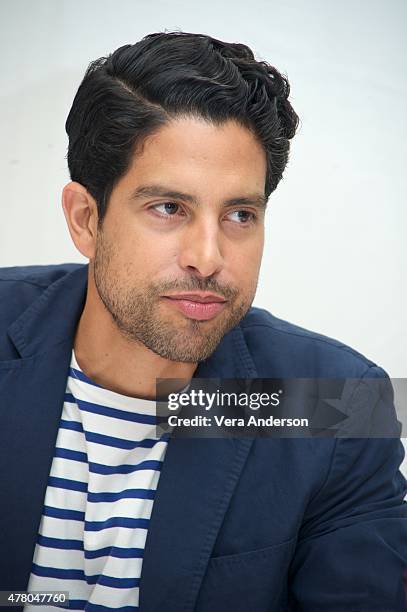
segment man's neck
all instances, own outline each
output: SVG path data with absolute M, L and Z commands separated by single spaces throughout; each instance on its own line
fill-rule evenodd
M 195 363 L 174 362 L 161 357 L 146 347 L 142 343 L 128 339 L 119 331 L 111 316 L 98 297 L 88 290 L 87 298 L 76 333 L 74 343 L 75 356 L 82 371 L 95 382 L 104 388 L 127 396 L 154 399 L 156 395 L 156 378 L 181 379 L 185 382 L 190 380 L 197 367 Z M 173 391 L 183 387 L 178 385 Z

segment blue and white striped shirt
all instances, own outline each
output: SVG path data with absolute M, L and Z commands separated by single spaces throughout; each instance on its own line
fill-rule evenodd
M 168 433 L 158 438 L 155 431 L 156 417 L 156 405 L 154 401 L 125 396 L 103 388 L 91 380 L 81 371 L 73 350 L 62 414 L 50 473 L 28 587 L 28 591 L 69 591 L 70 609 L 87 610 L 102 610 L 107 609 L 138 610 L 140 581 L 145 543 L 156 490 L 168 442 Z M 26 610 L 40 610 L 27 605 Z

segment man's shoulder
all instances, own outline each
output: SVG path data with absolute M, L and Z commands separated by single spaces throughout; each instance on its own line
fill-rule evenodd
M 0 268 L 0 291 L 7 291 L 11 288 L 4 284 L 10 282 L 14 287 L 21 283 L 25 283 L 37 287 L 44 289 L 61 277 L 73 271 L 78 268 L 83 267 L 84 264 L 68 263 L 60 264 L 38 265 L 17 266 L 5 267 Z
M 321 376 L 332 377 L 353 376 L 357 377 L 371 369 L 382 370 L 376 364 L 354 348 L 338 340 L 320 333 L 313 331 L 277 317 L 265 309 L 252 307 L 242 321 L 240 325 L 250 352 L 255 362 L 259 376 L 270 376 L 270 372 L 275 372 L 277 376 L 288 376 L 287 372 L 292 372 L 293 376 Z
M 8 324 L 17 317 L 51 285 L 62 277 L 85 265 L 83 264 L 65 263 L 60 264 L 18 266 L 6 267 L 0 268 L 0 325 L 3 326 Z

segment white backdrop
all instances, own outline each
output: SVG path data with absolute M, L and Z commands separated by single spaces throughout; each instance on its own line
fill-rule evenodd
M 1 186 L 0 266 L 84 260 L 70 242 L 60 203 L 60 191 L 68 179 L 64 123 L 77 88 L 89 62 L 123 44 L 135 42 L 149 32 L 167 29 L 203 32 L 225 40 L 248 43 L 260 59 L 266 59 L 287 75 L 292 86 L 292 104 L 302 120 L 299 132 L 293 141 L 291 159 L 282 182 L 270 199 L 266 245 L 256 303 L 276 315 L 300 325 L 344 341 L 386 369 L 392 377 L 407 377 L 406 290 L 407 250 L 406 177 L 407 123 L 406 116 L 407 60 L 406 35 L 407 3 L 403 0 L 287 0 L 281 3 L 270 0 L 208 0 L 204 2 L 112 0 L 3 0 L 0 5 L 2 71 L 0 109 L 1 143 Z

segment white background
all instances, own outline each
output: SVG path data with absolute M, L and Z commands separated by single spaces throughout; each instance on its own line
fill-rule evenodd
M 0 5 L 1 97 L 0 101 L 1 151 L 1 185 L 0 266 L 85 261 L 70 242 L 59 198 L 63 185 L 69 180 L 65 156 L 67 144 L 64 123 L 77 88 L 90 61 L 151 32 L 176 29 L 205 33 L 232 42 L 243 42 L 252 47 L 258 58 L 267 60 L 290 78 L 293 105 L 302 123 L 292 143 L 291 161 L 279 186 L 270 199 L 267 223 L 267 239 L 256 303 L 278 316 L 349 344 L 386 369 L 391 377 L 407 377 L 406 290 L 407 249 L 406 174 L 407 3 L 403 0 L 288 0 L 276 2 L 271 0 L 142 1 L 128 0 L 2 0 Z

